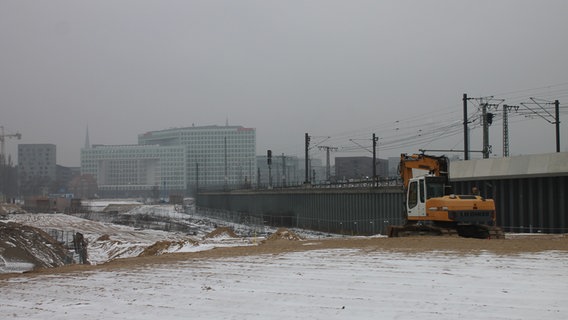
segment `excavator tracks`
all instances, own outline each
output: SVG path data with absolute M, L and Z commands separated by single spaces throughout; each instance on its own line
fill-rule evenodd
M 502 229 L 498 227 L 496 227 L 492 226 L 494 227 L 489 227 L 489 238 L 492 239 L 505 239 L 505 235 Z
M 449 228 L 444 228 L 433 226 L 426 225 L 410 224 L 411 225 L 397 226 L 389 226 L 388 231 L 388 237 L 404 237 L 427 236 L 448 236 L 446 237 L 458 236 L 457 230 Z
M 458 234 L 463 237 L 471 238 L 486 239 L 504 239 L 505 237 L 503 232 L 501 228 L 493 226 L 485 225 L 477 225 L 474 224 L 470 225 L 458 225 L 457 228 Z
M 428 236 L 461 237 L 483 239 L 505 239 L 502 229 L 494 226 L 480 225 L 460 225 L 453 228 L 434 226 L 430 225 L 408 224 L 409 225 L 397 226 L 389 226 L 388 231 L 388 237 L 405 237 Z

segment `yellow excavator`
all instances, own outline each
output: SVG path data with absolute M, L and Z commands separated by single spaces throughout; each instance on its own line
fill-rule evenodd
M 401 154 L 399 172 L 403 182 L 405 192 L 404 219 L 406 224 L 399 226 L 389 226 L 388 231 L 389 237 L 396 237 L 422 235 L 458 235 L 464 237 L 485 239 L 490 238 L 494 239 L 505 238 L 502 230 L 496 226 L 496 213 L 494 201 L 490 199 L 486 199 L 476 194 L 466 195 L 458 195 L 452 194 L 448 181 L 448 172 L 449 162 L 446 156 L 436 156 L 421 154 Z M 427 170 L 427 174 L 420 176 L 414 177 L 413 173 L 415 169 Z

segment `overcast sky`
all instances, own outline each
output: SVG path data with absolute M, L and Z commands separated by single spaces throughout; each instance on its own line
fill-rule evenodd
M 83 1 L 51 1 L 0 0 L 0 123 L 8 133 L 21 132 L 22 140 L 6 139 L 6 145 L 14 160 L 18 143 L 56 143 L 58 164 L 78 167 L 88 125 L 92 144 L 135 144 L 140 133 L 174 127 L 229 124 L 257 128 L 257 154 L 280 153 L 303 156 L 304 132 L 312 135 L 313 145 L 338 147 L 334 156 L 369 155 L 372 133 L 379 135 L 379 158 L 426 149 L 463 149 L 462 94 L 472 97 L 494 96 L 493 104 L 519 105 L 534 96 L 547 109 L 546 101 L 559 100 L 562 107 L 568 105 L 568 1 L 383 1 L 283 0 Z M 510 153 L 515 154 L 555 152 L 555 128 L 549 115 L 528 118 L 518 113 L 510 112 Z M 482 149 L 477 99 L 470 101 L 472 150 Z M 501 110 L 490 129 L 494 157 L 503 155 Z M 567 112 L 562 108 L 561 149 L 568 150 Z M 324 152 L 314 147 L 311 155 L 323 158 Z M 532 104 L 536 112 L 545 113 L 538 105 Z

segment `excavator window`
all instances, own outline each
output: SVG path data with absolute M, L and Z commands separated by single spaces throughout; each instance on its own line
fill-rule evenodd
M 418 201 L 417 194 L 418 196 L 418 181 L 412 181 L 409 186 L 408 193 L 408 206 L 409 208 L 413 208 L 417 205 Z
M 425 202 L 425 194 L 424 185 L 425 181 L 423 180 L 422 179 L 420 185 L 419 183 L 419 188 L 420 202 L 423 203 Z
M 427 199 L 438 197 L 443 197 L 445 194 L 445 180 L 444 178 L 436 177 L 427 177 L 426 180 L 426 195 Z
M 443 184 L 435 183 L 430 183 L 428 184 L 427 185 L 427 197 L 428 199 L 436 197 L 441 197 L 445 195 L 444 189 L 444 185 Z

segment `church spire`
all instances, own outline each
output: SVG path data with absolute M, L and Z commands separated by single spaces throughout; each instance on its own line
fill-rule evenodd
M 86 149 L 90 149 L 91 145 L 90 146 L 89 135 L 89 131 L 88 124 L 86 130 L 85 144 L 84 148 Z

